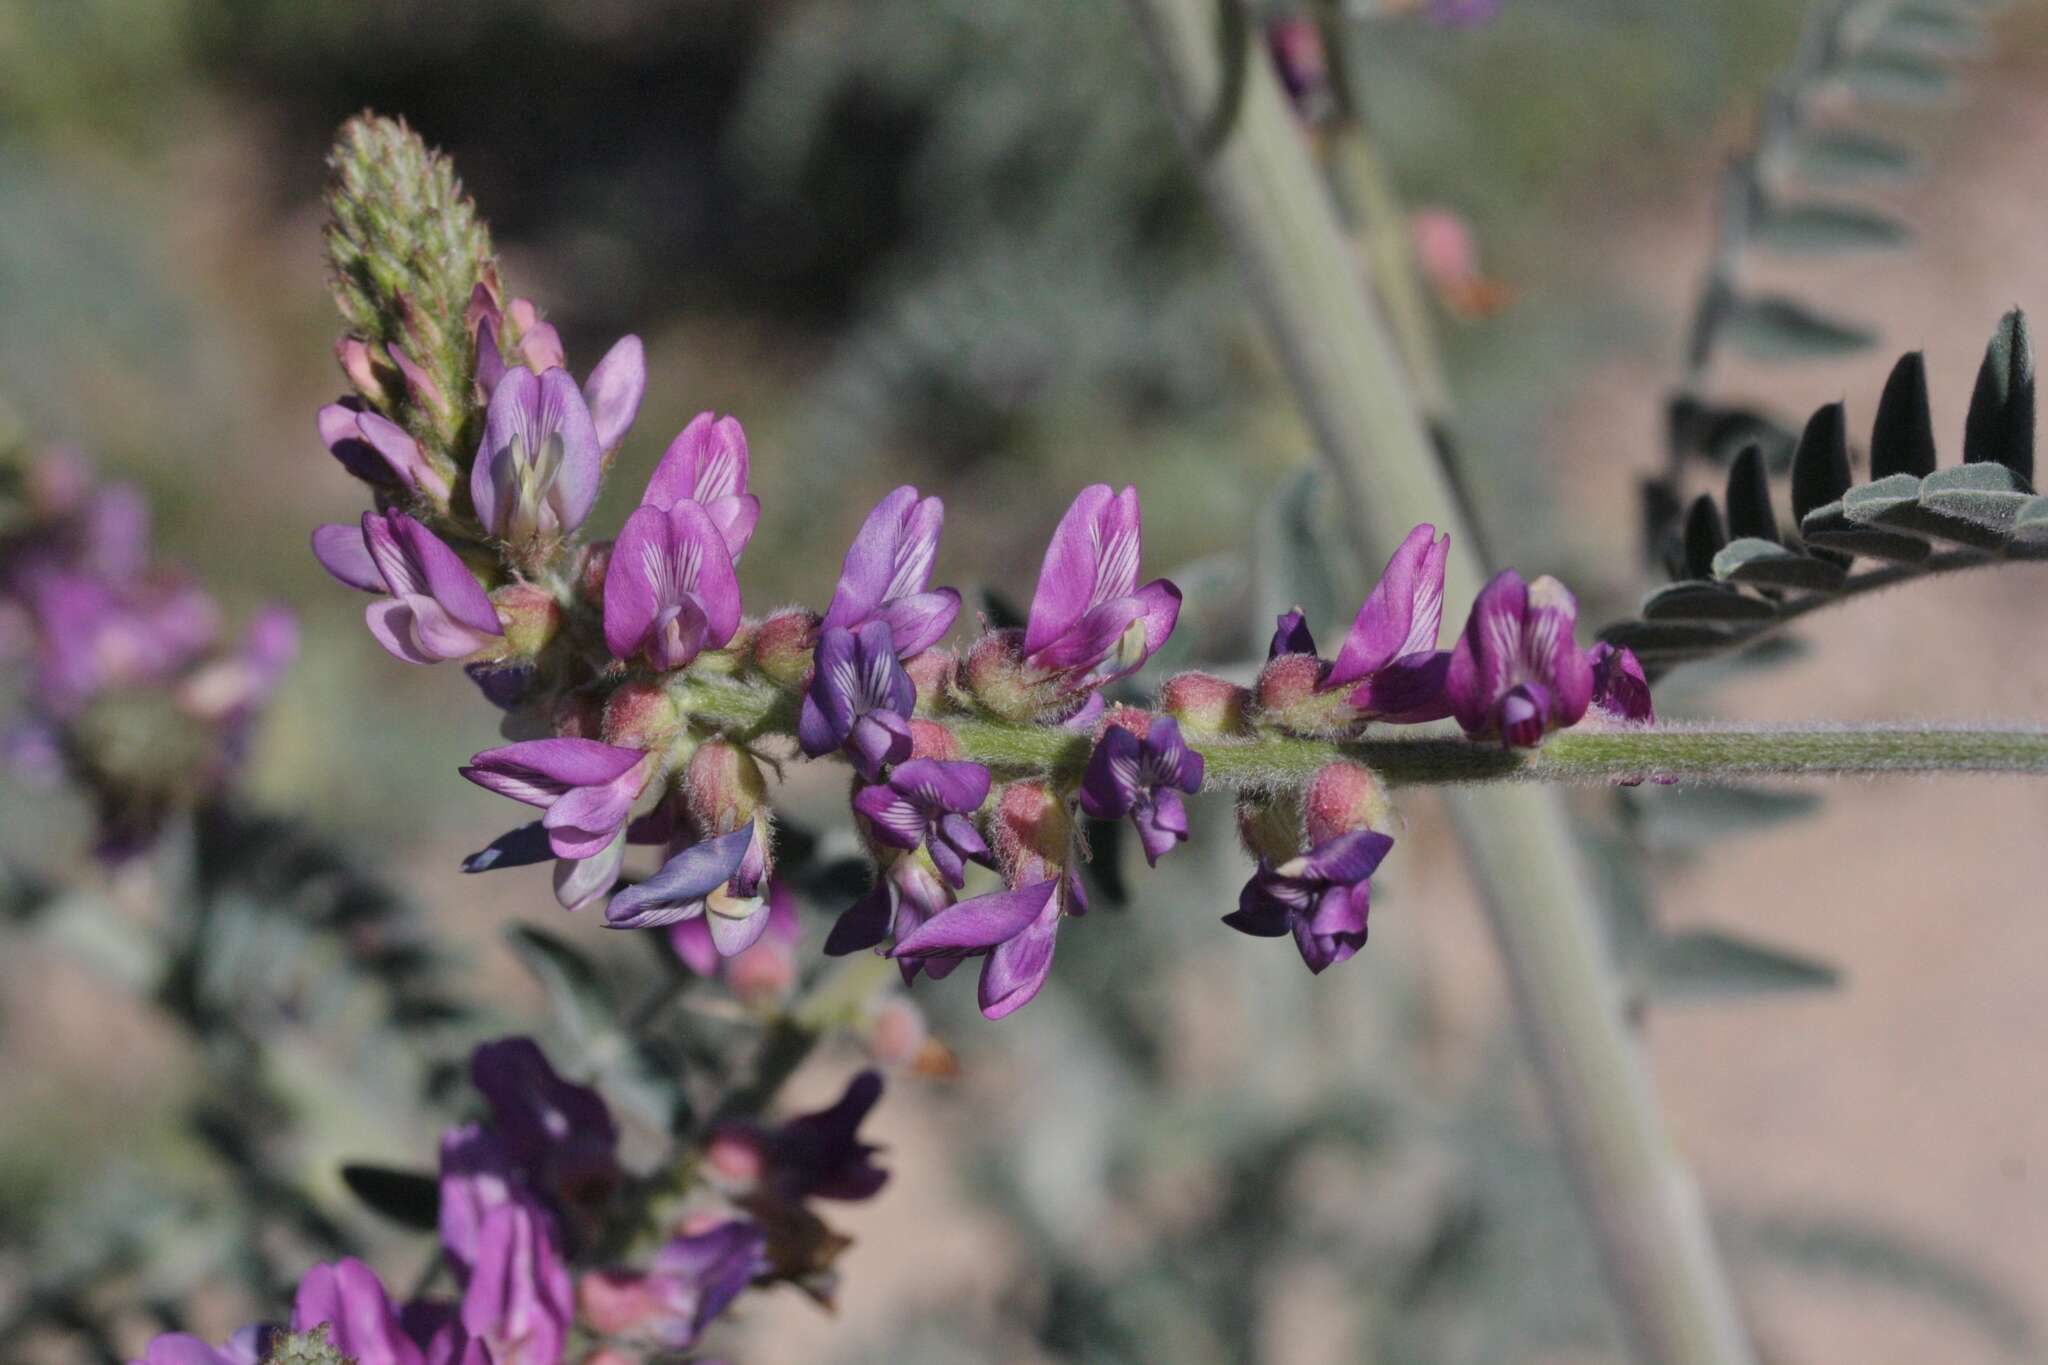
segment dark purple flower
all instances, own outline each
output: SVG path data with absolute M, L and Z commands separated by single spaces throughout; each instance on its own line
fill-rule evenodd
M 987 767 L 970 762 L 915 759 L 895 765 L 885 783 L 863 787 L 853 798 L 854 809 L 868 820 L 877 841 L 906 851 L 925 846 L 939 874 L 956 889 L 964 884 L 964 864 L 970 860 L 993 866 L 987 845 L 970 819 L 987 798 L 991 780 Z
M 537 1045 L 530 1038 L 512 1037 L 480 1045 L 472 1054 L 471 1080 L 490 1106 L 493 1129 L 515 1168 L 525 1173 L 534 1187 L 576 1203 L 593 1191 L 608 1188 L 618 1172 L 614 1153 L 618 1135 L 604 1100 L 596 1091 L 565 1080 L 554 1071 Z
M 814 1198 L 853 1201 L 872 1197 L 887 1182 L 888 1172 L 874 1164 L 873 1157 L 881 1149 L 859 1140 L 858 1129 L 883 1092 L 881 1073 L 868 1069 L 854 1077 L 836 1102 L 824 1110 L 795 1117 L 766 1133 L 762 1141 L 764 1187 L 781 1198 L 792 1201 Z
M 1223 923 L 1248 935 L 1274 937 L 1292 933 L 1305 963 L 1314 974 L 1351 957 L 1366 942 L 1370 901 L 1369 878 L 1392 846 L 1392 838 L 1368 829 L 1338 836 L 1277 867 L 1264 859 L 1241 893 L 1238 910 L 1224 917 Z
M 1320 692 L 1349 689 L 1346 701 L 1363 716 L 1406 724 L 1439 719 L 1451 713 L 1444 695 L 1444 678 L 1450 666 L 1449 653 L 1436 648 L 1441 620 L 1449 537 L 1437 540 L 1434 527 L 1425 523 L 1414 528 L 1392 555 L 1379 581 L 1362 605 L 1332 667 L 1317 686 Z
M 1100 686 L 1134 672 L 1171 634 L 1180 606 L 1181 592 L 1164 578 L 1138 586 L 1142 517 L 1135 488 L 1116 493 L 1106 484 L 1084 488 L 1064 515 L 1047 548 L 1022 641 L 1027 664 L 1045 673 L 1067 675 L 1070 689 Z
M 664 671 L 685 667 L 706 649 L 719 649 L 730 641 L 740 622 L 742 605 L 739 587 L 725 539 L 704 508 L 690 499 L 679 499 L 667 509 L 644 505 L 629 516 L 612 552 L 606 572 L 604 595 L 604 625 L 606 641 L 615 656 L 627 661 L 643 650 L 654 667 Z
M 397 424 L 375 412 L 367 410 L 359 399 L 347 399 L 321 408 L 316 418 L 320 439 L 350 474 L 373 485 L 396 486 L 445 508 L 451 492 L 447 479 L 431 464 L 413 437 Z
M 951 627 L 961 606 L 958 592 L 949 588 L 927 591 L 943 521 L 943 504 L 938 497 L 920 498 L 915 487 L 903 486 L 893 491 L 872 510 L 845 557 L 837 587 L 821 627 L 855 630 L 874 619 L 888 622 L 899 659 L 909 659 L 939 641 Z
M 1084 774 L 1080 794 L 1081 809 L 1096 819 L 1114 821 L 1130 815 L 1150 865 L 1156 865 L 1158 859 L 1188 837 L 1187 813 L 1181 795 L 1199 792 L 1204 774 L 1204 759 L 1186 746 L 1172 717 L 1156 717 L 1143 740 L 1121 725 L 1111 724 L 1098 740 Z
M 409 663 L 428 664 L 470 656 L 504 633 L 490 598 L 458 555 L 422 524 L 402 512 L 372 512 L 363 515 L 359 530 L 341 524 L 319 526 L 312 535 L 313 552 L 336 580 L 364 591 L 389 593 L 388 599 L 369 604 L 365 613 L 369 631 L 389 653 Z
M 1049 975 L 1060 920 L 1071 906 L 1077 914 L 1082 908 L 1079 883 L 1066 874 L 958 903 L 934 915 L 913 931 L 900 936 L 889 955 L 894 958 L 926 961 L 985 956 L 977 999 L 984 1016 L 993 1020 L 1005 1017 L 1033 999 Z
M 1297 609 L 1281 614 L 1277 619 L 1275 632 L 1269 645 L 1268 660 L 1285 655 L 1298 654 L 1314 655 L 1317 651 L 1316 643 L 1302 613 Z
M 523 803 L 547 810 L 540 823 L 548 831 L 550 847 L 559 858 L 588 859 L 609 853 L 622 834 L 632 809 L 650 778 L 654 764 L 649 753 L 582 738 L 560 737 L 520 742 L 478 753 L 460 772 L 472 782 Z
M 332 1263 L 316 1264 L 304 1275 L 297 1290 L 292 1323 L 293 1332 L 307 1332 L 325 1323 L 329 1329 L 328 1342 L 357 1365 L 424 1365 L 423 1349 L 403 1331 L 395 1308 L 378 1276 L 360 1260 L 346 1258 Z
M 718 418 L 706 411 L 693 419 L 672 441 L 652 475 L 642 498 L 642 506 L 667 510 L 683 500 L 698 504 L 718 531 L 734 564 L 739 562 L 759 518 L 759 500 L 747 491 L 750 469 L 748 443 L 741 424 L 730 416 Z
M 516 1199 L 490 1209 L 483 1218 L 461 1305 L 461 1324 L 471 1338 L 486 1344 L 492 1365 L 559 1365 L 574 1318 L 574 1285 L 557 1248 L 553 1216 L 530 1200 Z
M 1593 665 L 1573 641 L 1577 601 L 1561 583 L 1547 575 L 1527 584 L 1511 569 L 1491 579 L 1476 600 L 1462 636 L 1453 650 L 1445 684 L 1446 696 L 1461 727 L 1474 738 L 1498 736 L 1504 747 L 1533 747 L 1547 731 L 1573 725 L 1583 717 L 1593 695 Z
M 877 878 L 871 890 L 838 918 L 823 947 L 826 955 L 837 956 L 879 946 L 892 937 L 901 942 L 926 922 L 956 904 L 953 892 L 919 857 L 904 856 L 896 858 Z M 900 957 L 897 962 L 907 985 L 923 970 L 936 980 L 945 978 L 959 963 L 954 957 Z
M 817 757 L 844 748 L 857 771 L 871 782 L 879 779 L 883 765 L 909 760 L 913 745 L 908 721 L 916 702 L 916 687 L 899 663 L 888 623 L 874 619 L 856 630 L 834 629 L 822 631 L 815 656 L 814 678 L 803 699 L 798 726 L 799 741 L 806 755 Z
M 160 1334 L 148 1344 L 142 1357 L 134 1361 L 130 1365 L 261 1365 L 269 1353 L 272 1339 L 277 1335 L 277 1329 L 261 1324 L 244 1327 L 219 1348 L 213 1347 L 198 1337 L 183 1333 Z
M 580 527 L 595 500 L 602 475 L 603 448 L 586 401 L 565 369 L 551 368 L 538 375 L 522 367 L 508 370 L 496 385 L 487 409 L 484 436 L 472 469 L 471 495 L 480 521 L 491 535 L 516 544 L 552 539 Z
M 735 830 L 681 847 L 653 876 L 612 896 L 606 912 L 606 926 L 621 929 L 657 928 L 704 916 L 715 948 L 721 956 L 732 957 L 752 946 L 767 929 L 771 908 L 764 896 L 767 872 L 765 838 L 759 819 L 751 819 Z
M 1587 655 L 1594 676 L 1591 705 L 1624 722 L 1647 724 L 1655 722 L 1654 707 L 1649 683 L 1642 666 L 1632 650 L 1602 641 L 1595 644 Z
M 690 1235 L 674 1238 L 656 1251 L 644 1273 L 603 1273 L 585 1277 L 581 1295 L 590 1325 L 607 1335 L 642 1341 L 673 1351 L 687 1350 L 725 1309 L 759 1277 L 771 1270 L 764 1230 L 748 1219 L 732 1219 Z

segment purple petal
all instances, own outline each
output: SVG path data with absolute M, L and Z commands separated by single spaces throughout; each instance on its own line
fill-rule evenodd
M 608 843 L 587 856 L 559 858 L 553 872 L 553 888 L 558 904 L 572 913 L 582 911 L 610 893 L 616 885 L 624 860 L 626 840 L 624 831 L 619 829 Z
M 1140 740 L 1120 725 L 1110 725 L 1098 740 L 1085 769 L 1080 790 L 1080 805 L 1087 814 L 1097 819 L 1116 820 L 1128 813 L 1139 796 Z
M 1099 599 L 1094 594 L 1106 539 L 1104 529 L 1114 518 L 1115 492 L 1105 483 L 1083 488 L 1063 516 L 1054 533 L 1044 557 L 1029 613 L 1023 648 L 1027 655 L 1036 654 L 1067 633 Z M 1135 557 L 1131 577 L 1135 581 Z
M 1505 570 L 1487 583 L 1475 600 L 1463 632 L 1453 649 L 1445 680 L 1445 695 L 1460 726 L 1469 734 L 1487 734 L 1494 722 L 1494 707 L 1507 688 L 1510 671 L 1521 655 L 1522 621 L 1528 605 L 1527 585 L 1514 570 Z
M 315 528 L 311 538 L 312 551 L 324 569 L 340 583 L 363 591 L 381 593 L 386 590 L 383 578 L 365 543 L 361 525 L 325 524 Z
M 707 916 L 700 916 L 671 924 L 668 931 L 671 949 L 682 964 L 699 977 L 710 978 L 716 974 L 720 960 L 706 922 Z
M 851 752 L 850 758 L 856 770 L 871 781 L 878 779 L 884 766 L 909 759 L 914 747 L 907 720 L 902 716 L 888 711 L 874 710 L 860 716 L 855 722 L 847 742 Z
M 324 405 L 316 415 L 316 425 L 321 442 L 349 474 L 367 483 L 385 485 L 390 482 L 391 471 L 388 464 L 363 436 L 356 419 L 361 411 L 360 399 Z
M 1451 705 L 1445 684 L 1451 665 L 1451 651 L 1434 651 L 1403 656 L 1375 672 L 1349 694 L 1346 701 L 1361 713 L 1395 723 L 1411 724 L 1440 719 L 1451 714 Z
M 395 657 L 411 664 L 426 665 L 466 657 L 484 647 L 489 638 L 453 621 L 439 604 L 429 597 L 409 594 L 368 604 L 365 610 L 366 623 L 374 638 Z
M 614 896 L 606 912 L 607 928 L 647 928 L 668 925 L 699 911 L 703 898 L 732 878 L 746 856 L 755 834 L 751 822 L 732 832 L 689 846 L 670 858 L 653 877 Z
M 502 626 L 488 595 L 456 553 L 422 524 L 400 512 L 389 516 L 390 527 L 421 576 L 427 594 L 436 600 L 455 621 L 485 635 L 502 636 Z
M 1055 638 L 1043 649 L 1027 656 L 1027 662 L 1034 668 L 1057 672 L 1091 669 L 1118 651 L 1125 635 L 1144 615 L 1144 604 L 1133 596 L 1126 596 L 1092 607 L 1065 632 Z
M 587 376 L 583 392 L 600 450 L 608 453 L 619 446 L 636 417 L 644 394 L 647 376 L 643 346 L 638 336 L 629 334 L 618 340 Z
M 905 850 L 916 849 L 925 836 L 926 815 L 919 806 L 901 795 L 888 784 L 864 786 L 852 799 L 853 808 L 870 822 L 875 837 L 884 843 Z
M 1156 867 L 1158 859 L 1188 838 L 1188 822 L 1184 803 L 1177 791 L 1165 790 L 1156 794 L 1149 805 L 1135 814 L 1134 823 L 1149 864 Z
M 985 961 L 978 985 L 978 1002 L 984 1016 L 992 1020 L 1002 1019 L 1031 1001 L 1049 976 L 1060 918 L 1058 897 L 1051 897 L 1041 915 L 1019 933 L 994 949 Z
M 623 777 L 644 759 L 646 752 L 583 738 L 559 737 L 513 743 L 477 753 L 461 773 L 471 781 L 513 799 L 537 806 L 547 806 L 564 792 L 577 787 L 601 786 Z
M 1269 645 L 1268 660 L 1290 654 L 1304 654 L 1313 655 L 1317 652 L 1314 639 L 1302 613 L 1297 608 L 1280 615 L 1277 619 L 1275 632 Z
M 539 417 L 540 430 L 560 435 L 563 445 L 560 466 L 547 497 L 556 512 L 561 532 L 575 530 L 586 518 L 601 485 L 603 449 L 582 394 L 566 370 L 552 368 L 540 376 Z
M 1054 900 L 1058 884 L 1056 879 L 963 901 L 935 915 L 908 936 L 899 940 L 889 955 L 893 957 L 958 956 L 986 951 L 1017 936 L 1041 917 Z
M 480 1124 L 466 1123 L 445 1131 L 440 1144 L 439 1231 L 443 1247 L 459 1270 L 466 1273 L 476 1255 L 484 1220 L 492 1208 L 512 1201 L 514 1173 L 511 1160 L 500 1138 Z
M 856 644 L 853 634 L 843 628 L 821 631 L 816 649 L 812 685 L 808 688 L 799 718 L 799 741 L 806 755 L 817 758 L 838 748 L 850 734 L 857 714 L 857 701 L 860 691 Z
M 915 799 L 928 811 L 972 812 L 978 810 L 987 797 L 992 780 L 988 768 L 973 762 L 918 759 L 903 763 L 892 772 L 889 785 Z
M 1541 743 L 1553 705 L 1552 693 L 1540 683 L 1523 683 L 1511 688 L 1500 701 L 1497 718 L 1497 726 L 1504 747 L 1535 747 Z
M 671 604 L 663 599 L 674 555 L 669 519 L 662 509 L 644 505 L 628 517 L 615 544 L 605 572 L 603 625 L 607 645 L 616 659 L 630 660 L 645 644 L 663 607 Z
M 759 499 L 749 493 L 717 498 L 702 504 L 727 545 L 731 558 L 737 563 L 751 538 L 760 516 Z
M 1632 650 L 1601 641 L 1588 651 L 1587 660 L 1592 670 L 1594 682 L 1592 703 L 1620 720 L 1635 723 L 1653 723 L 1655 718 L 1650 686 L 1643 668 Z
M 871 510 L 844 557 L 841 573 L 832 600 L 821 622 L 821 629 L 853 628 L 866 622 L 884 601 L 895 572 L 896 553 L 903 536 L 903 521 L 917 501 L 917 490 L 908 484 L 892 491 Z
M 364 439 L 406 488 L 445 502 L 450 492 L 447 482 L 425 457 L 417 443 L 402 427 L 377 413 L 363 412 L 357 416 L 356 425 Z
M 1332 690 L 1364 679 L 1402 656 L 1435 650 L 1439 632 L 1449 537 L 1437 541 L 1434 527 L 1425 523 L 1414 528 L 1395 551 L 1377 584 L 1364 602 L 1328 675 L 1319 686 L 1319 690 Z
M 947 634 L 957 617 L 962 602 L 956 589 L 942 588 L 890 601 L 879 611 L 878 618 L 889 625 L 899 658 L 907 660 L 935 644 Z
M 1576 724 L 1583 716 L 1593 696 L 1593 669 L 1586 655 L 1577 646 L 1574 637 L 1577 614 L 1576 598 L 1556 579 L 1546 575 L 1530 584 L 1528 592 L 1529 614 L 1524 627 L 1524 649 L 1529 675 L 1547 683 L 1552 692 L 1550 722 L 1554 729 Z
M 1319 845 L 1300 862 L 1308 875 L 1332 884 L 1354 884 L 1363 882 L 1371 876 L 1393 845 L 1391 837 L 1373 830 L 1359 830 L 1334 837 Z M 1291 864 L 1284 871 L 1293 876 Z
M 489 1345 L 491 1359 L 501 1365 L 558 1365 L 574 1311 L 573 1283 L 555 1248 L 552 1217 L 524 1200 L 496 1207 L 486 1215 L 479 1238 L 478 1254 L 462 1300 L 461 1321 L 468 1333 Z
M 378 1365 L 424 1365 L 420 1349 L 403 1334 L 389 1297 L 375 1273 L 359 1260 L 346 1258 L 333 1263 L 314 1265 L 301 1280 L 297 1293 L 292 1323 L 294 1332 L 305 1332 L 324 1323 L 330 1325 L 329 1341 L 341 1354 Z
M 731 958 L 747 950 L 760 940 L 767 929 L 771 911 L 766 901 L 756 904 L 745 916 L 731 916 L 707 910 L 703 917 L 711 936 L 714 946 L 721 957 Z
M 626 821 L 649 776 L 648 765 L 639 762 L 608 783 L 581 786 L 567 792 L 550 805 L 542 823 L 549 830 L 553 849 L 563 859 L 591 859 L 618 835 L 622 839 Z
M 826 939 L 823 950 L 827 956 L 840 956 L 876 946 L 890 935 L 895 911 L 895 897 L 890 877 L 885 874 L 876 879 L 875 886 L 851 907 L 840 915 Z

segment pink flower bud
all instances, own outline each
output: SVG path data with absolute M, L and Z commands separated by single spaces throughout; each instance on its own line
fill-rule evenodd
M 368 344 L 358 337 L 345 336 L 336 342 L 336 356 L 349 381 L 361 395 L 375 407 L 388 411 L 392 404 L 392 396 L 384 381 L 384 375 L 391 372 L 388 365 L 381 365 Z
M 552 594 L 531 583 L 517 582 L 493 591 L 491 598 L 504 631 L 506 657 L 529 658 L 537 657 L 558 634 L 563 620 L 562 609 Z
M 789 690 L 801 690 L 808 686 L 817 639 L 819 617 L 805 608 L 787 608 L 772 613 L 760 623 L 753 636 L 751 654 L 755 666 L 777 686 Z
M 1333 736 L 1355 727 L 1360 715 L 1350 703 L 1344 690 L 1318 691 L 1326 666 L 1314 654 L 1282 654 L 1270 660 L 1262 671 L 1255 686 L 1257 707 L 1268 720 L 1293 733 L 1314 736 Z
M 636 680 L 624 684 L 613 691 L 605 706 L 603 724 L 604 741 L 618 746 L 653 751 L 665 749 L 675 737 L 679 723 L 677 707 L 663 686 L 652 680 Z
M 604 585 L 612 554 L 614 541 L 606 540 L 592 542 L 582 549 L 574 571 L 574 579 L 579 597 L 588 602 L 602 603 L 604 595 Z
M 1252 857 L 1278 864 L 1295 857 L 1302 849 L 1304 820 L 1298 797 L 1290 792 L 1269 796 L 1248 795 L 1240 798 L 1236 811 L 1239 835 L 1246 850 Z
M 908 723 L 912 741 L 911 759 L 929 759 L 941 761 L 954 761 L 961 758 L 962 750 L 956 735 L 943 724 L 929 720 L 913 719 Z
M 1021 887 L 1056 877 L 1070 859 L 1074 835 L 1073 820 L 1066 802 L 1043 782 L 1016 782 L 1005 788 L 998 800 L 992 831 L 998 862 L 1012 886 Z
M 1318 846 L 1341 835 L 1365 829 L 1387 834 L 1394 821 L 1392 806 L 1381 783 L 1370 770 L 1356 763 L 1340 762 L 1327 765 L 1313 777 L 1305 793 L 1303 804 L 1309 846 Z
M 766 1155 L 760 1135 L 748 1129 L 726 1128 L 715 1133 L 704 1149 L 703 1162 L 706 1169 L 726 1185 L 740 1188 L 751 1187 L 759 1182 L 766 1168 Z
M 1249 690 L 1220 678 L 1197 672 L 1186 672 L 1169 679 L 1161 692 L 1160 709 L 1179 723 L 1184 735 L 1190 739 L 1243 734 L 1247 729 L 1253 697 Z
M 930 647 L 903 661 L 904 669 L 917 689 L 917 706 L 919 710 L 930 710 L 944 700 L 959 664 L 958 656 L 950 650 Z
M 869 1016 L 866 1033 L 866 1043 L 870 1055 L 877 1064 L 889 1068 L 905 1066 L 916 1062 L 930 1040 L 929 1026 L 920 1007 L 906 996 L 894 995 L 882 1001 Z
M 1026 665 L 1022 651 L 1023 632 L 1012 629 L 985 632 L 975 643 L 960 667 L 961 682 L 983 708 L 1006 720 L 1021 721 L 1035 719 L 1056 699 L 1056 689 L 1046 687 L 1044 676 Z
M 750 820 L 766 801 L 766 781 L 758 763 L 749 753 L 724 740 L 710 740 L 698 747 L 685 768 L 682 785 L 686 806 L 698 828 L 709 834 L 723 834 L 737 829 Z

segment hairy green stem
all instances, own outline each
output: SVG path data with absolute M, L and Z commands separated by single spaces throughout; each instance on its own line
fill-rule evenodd
M 1497 786 L 1454 795 L 1447 803 L 1476 876 L 1513 994 L 1518 1020 L 1580 1199 L 1592 1224 L 1613 1298 L 1637 1357 L 1658 1365 L 1748 1365 L 1755 1359 L 1694 1186 L 1670 1142 L 1606 955 L 1598 911 L 1560 801 L 1538 788 Z M 1170 109 L 1332 472 L 1364 558 L 1385 557 L 1415 523 L 1431 522 L 1452 532 L 1446 599 L 1447 616 L 1471 601 L 1485 572 L 1359 262 L 1348 248 L 1274 74 L 1245 44 L 1219 45 L 1214 0 L 1125 0 L 1153 58 Z M 1224 89 L 1233 92 L 1234 122 L 1226 134 L 1205 144 L 1201 136 Z

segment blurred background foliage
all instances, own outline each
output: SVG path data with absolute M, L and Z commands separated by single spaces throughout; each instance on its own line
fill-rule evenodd
M 707 406 L 747 423 L 765 515 L 743 578 L 752 607 L 824 596 L 850 532 L 880 492 L 908 480 L 948 501 L 944 573 L 1016 598 L 1071 487 L 1103 477 L 1144 490 L 1151 569 L 1209 583 L 1228 620 L 1191 619 L 1209 657 L 1241 657 L 1275 603 L 1313 603 L 1323 632 L 1349 617 L 1359 566 L 1299 551 L 1342 538 L 1304 465 L 1309 447 L 1202 209 L 1120 5 L 1095 0 L 0 0 L 0 383 L 30 429 L 73 441 L 150 491 L 166 543 L 235 607 L 283 594 L 306 614 L 307 651 L 268 728 L 254 787 L 265 804 L 347 839 L 377 875 L 403 888 L 454 960 L 452 991 L 513 1015 L 542 1006 L 491 930 L 509 914 L 588 942 L 592 926 L 562 923 L 538 880 L 488 901 L 453 875 L 456 856 L 493 836 L 503 812 L 452 774 L 493 732 L 459 673 L 392 668 L 302 548 L 310 525 L 348 513 L 358 496 L 313 439 L 312 410 L 338 389 L 317 241 L 321 159 L 336 122 L 364 106 L 403 115 L 453 155 L 504 249 L 509 283 L 557 321 L 579 366 L 628 329 L 649 341 L 650 395 L 598 524 L 615 517 L 669 433 Z M 740 1358 L 1137 1361 L 1481 1361 L 1600 1358 L 1616 1347 L 1583 1232 L 1521 1081 L 1514 1038 L 1447 1018 L 1415 918 L 1463 890 L 1426 801 L 1384 894 L 1374 952 L 1312 986 L 1288 955 L 1216 932 L 1217 891 L 1242 877 L 1224 807 L 1202 803 L 1197 844 L 1069 936 L 1045 1003 L 997 1029 L 975 1020 L 963 990 L 918 992 L 966 1071 L 953 1087 L 904 1083 L 890 1195 L 865 1219 L 836 1327 L 799 1304 L 742 1326 Z M 1768 77 L 1791 56 L 1801 8 L 1765 0 L 1511 0 L 1495 23 L 1466 31 L 1366 15 L 1352 56 L 1374 131 L 1407 198 L 1462 214 L 1512 298 L 1492 317 L 1442 323 L 1461 451 L 1496 556 L 1572 578 L 1595 626 L 1634 602 L 1636 524 L 1533 455 L 1587 369 L 1614 354 L 1647 354 L 1676 377 L 1683 320 L 1620 276 L 1585 229 L 1590 219 L 1663 213 L 1666 270 L 1690 280 L 1711 248 L 1711 156 L 1740 144 Z M 186 1116 L 222 1075 L 148 1011 L 116 1002 L 48 935 L 7 948 L 0 1118 L 0 1283 L 16 1293 L 67 1238 L 197 1199 Z M 1743 1257 L 1879 1280 L 1963 1323 L 1962 1339 L 2009 1359 L 2033 1350 L 2024 1310 L 1987 1278 L 1866 1220 L 1743 1209 L 1728 1234 Z M 1680 859 L 1716 837 L 1804 812 L 1767 794 L 1678 815 L 1590 803 L 1599 838 Z M 356 1153 L 310 1142 L 292 1158 L 316 1211 L 345 1208 L 333 1171 L 345 1154 L 422 1165 L 421 1135 L 355 1122 Z M 0 794 L 0 858 L 29 869 L 60 860 L 66 810 L 13 788 Z M 1660 429 L 1602 431 L 1613 486 L 1661 459 Z M 1665 973 L 1674 989 L 1744 944 L 1691 942 Z M 792 807 L 827 828 L 835 784 L 798 772 Z M 1624 950 L 1653 923 L 1638 878 L 1616 894 Z M 1958 113 L 1898 115 L 1915 147 L 1941 149 Z M 395 1055 L 372 1045 L 346 1062 L 390 1092 Z M 1834 976 L 1771 959 L 1776 987 L 1811 989 Z M 1638 986 L 1655 995 L 1656 954 L 1631 960 Z

